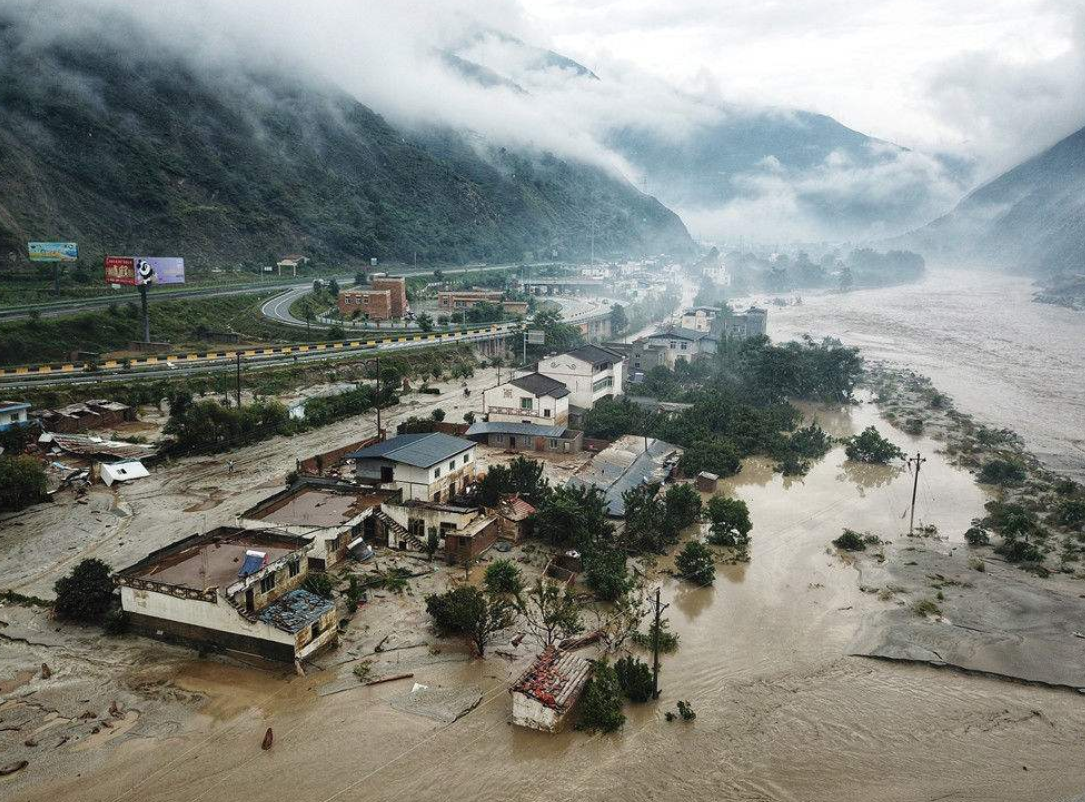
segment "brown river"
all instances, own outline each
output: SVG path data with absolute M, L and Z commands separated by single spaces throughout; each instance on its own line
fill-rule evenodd
M 720 567 L 714 586 L 699 589 L 665 577 L 662 584 L 671 626 L 681 637 L 680 650 L 665 659 L 660 703 L 631 707 L 625 729 L 607 737 L 568 732 L 549 737 L 510 726 L 508 686 L 524 664 L 492 655 L 488 659 L 419 667 L 414 680 L 432 685 L 478 684 L 485 691 L 480 707 L 449 726 L 397 711 L 386 702 L 404 686 L 386 685 L 319 697 L 320 677 L 282 679 L 253 671 L 204 663 L 179 682 L 209 699 L 172 737 L 129 739 L 74 774 L 22 791 L 19 800 L 279 800 L 318 802 L 337 800 L 777 800 L 794 802 L 900 800 L 1072 800 L 1085 793 L 1085 699 L 1081 695 L 914 665 L 892 664 L 849 655 L 849 646 L 864 617 L 890 603 L 860 591 L 860 570 L 827 547 L 844 526 L 898 539 L 904 530 L 913 477 L 893 468 L 851 466 L 837 447 L 803 479 L 784 479 L 763 462 L 751 460 L 725 489 L 749 503 L 754 524 L 751 560 L 746 565 Z M 1053 457 L 1080 459 L 1080 433 L 1064 423 L 1082 410 L 1084 316 L 1017 303 L 1028 286 L 1014 279 L 991 278 L 976 286 L 961 275 L 935 276 L 917 287 L 812 299 L 806 305 L 773 313 L 773 333 L 806 331 L 837 334 L 875 356 L 909 363 L 929 374 L 968 411 L 1021 432 L 1030 445 Z M 950 466 L 936 454 L 937 443 L 895 432 L 898 443 L 931 455 L 919 486 L 918 517 L 956 541 L 987 498 L 968 473 Z M 807 412 L 841 437 L 880 420 L 872 404 Z M 692 723 L 668 723 L 663 716 L 679 699 L 690 700 L 698 716 Z M 259 739 L 267 726 L 275 727 L 275 748 L 261 752 Z

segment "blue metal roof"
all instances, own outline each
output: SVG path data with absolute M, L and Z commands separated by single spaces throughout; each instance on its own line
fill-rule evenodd
M 258 617 L 260 621 L 267 623 L 285 632 L 296 633 L 315 622 L 326 613 L 334 608 L 334 603 L 330 600 L 302 589 L 297 589 L 288 592 L 259 612 Z
M 384 442 L 378 443 L 347 456 L 356 460 L 384 459 L 418 467 L 428 468 L 476 446 L 474 442 L 442 433 L 433 432 L 400 435 Z

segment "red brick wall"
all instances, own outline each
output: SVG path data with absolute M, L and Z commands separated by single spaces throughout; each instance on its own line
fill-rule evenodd
M 380 441 L 376 436 L 364 440 L 351 443 L 313 457 L 300 461 L 298 470 L 303 473 L 315 475 L 321 473 L 320 468 L 325 472 L 341 464 L 346 454 L 363 449 Z
M 345 317 L 350 317 L 356 309 L 360 315 L 368 313 L 370 320 L 386 320 L 393 317 L 392 302 L 392 294 L 386 290 L 381 291 L 367 290 L 347 290 L 340 293 L 338 300 L 338 307 L 341 314 Z
M 406 279 L 402 277 L 379 277 L 372 280 L 371 285 L 373 290 L 387 290 L 390 294 L 390 317 L 395 318 L 402 318 L 405 314 L 407 308 L 406 285 Z

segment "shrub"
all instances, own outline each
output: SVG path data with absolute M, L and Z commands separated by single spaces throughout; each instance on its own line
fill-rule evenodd
M 1079 530 L 1085 525 L 1085 499 L 1076 498 L 1061 500 L 1050 518 L 1055 524 L 1069 528 Z
M 108 635 L 119 636 L 125 634 L 129 631 L 130 625 L 130 620 L 128 614 L 123 610 L 119 608 L 113 608 L 105 616 L 103 622 L 103 629 Z
M 700 495 L 691 484 L 674 484 L 669 487 L 665 494 L 664 499 L 669 526 L 676 531 L 686 528 L 696 522 L 700 516 L 702 503 Z
M 661 619 L 658 629 L 658 645 L 661 653 L 669 654 L 678 651 L 680 636 L 670 631 L 668 619 Z M 657 629 L 654 620 L 647 632 L 635 631 L 630 635 L 630 641 L 638 647 L 647 650 L 653 650 L 656 637 Z
M 438 630 L 444 633 L 463 635 L 475 648 L 479 656 L 483 656 L 487 645 L 496 633 L 511 626 L 515 620 L 515 611 L 509 602 L 499 597 L 489 597 L 477 588 L 470 586 L 461 586 L 442 594 L 433 594 L 425 598 L 427 611 L 433 618 Z
M 934 616 L 942 616 L 942 611 L 938 605 L 932 599 L 923 599 L 915 602 L 912 608 L 915 614 L 923 617 Z
M 904 453 L 900 448 L 879 434 L 875 427 L 871 426 L 858 435 L 854 436 L 847 441 L 845 452 L 848 459 L 871 464 L 885 464 L 894 459 L 904 459 Z
M 518 595 L 524 587 L 520 569 L 514 563 L 507 559 L 499 559 L 488 565 L 485 571 L 483 583 L 488 592 L 497 594 Z
M 29 456 L 18 456 L 12 457 L 0 456 L 0 511 L 18 511 L 46 499 L 46 480 L 44 471 L 39 461 Z
M 653 683 L 652 671 L 648 664 L 632 656 L 626 656 L 616 662 L 615 669 L 618 681 L 625 696 L 631 701 L 637 703 L 643 703 L 652 699 Z
M 971 526 L 964 534 L 966 542 L 971 546 L 977 547 L 989 545 L 990 541 L 990 536 L 986 529 L 979 526 Z
M 995 548 L 995 552 L 1011 563 L 1037 563 L 1043 561 L 1043 554 L 1036 545 L 1023 539 L 1007 538 Z
M 100 622 L 112 606 L 114 589 L 110 567 L 100 560 L 91 558 L 81 561 L 69 575 L 58 580 L 54 586 L 56 597 L 53 607 L 55 614 L 58 618 L 83 622 Z
M 976 480 L 983 484 L 990 484 L 1002 486 L 1012 486 L 1021 484 L 1027 477 L 1024 466 L 1015 461 L 999 459 L 994 459 L 985 463 Z
M 618 599 L 630 590 L 631 582 L 628 572 L 626 554 L 618 548 L 608 548 L 596 547 L 584 556 L 585 582 L 599 600 L 612 602 Z
M 438 422 L 442 422 L 445 418 L 445 411 L 440 408 L 435 408 L 431 414 L 434 421 Z
M 576 727 L 581 730 L 608 733 L 621 729 L 625 722 L 625 717 L 622 711 L 622 690 L 616 671 L 604 660 L 596 661 L 593 675 L 586 688 L 581 701 L 579 717 Z
M 715 573 L 715 566 L 712 552 L 703 544 L 697 541 L 689 541 L 675 559 L 675 565 L 681 577 L 699 585 L 708 585 L 714 583 Z
M 306 577 L 302 586 L 306 591 L 325 598 L 331 598 L 334 590 L 334 584 L 329 574 L 321 572 L 310 572 Z
M 737 474 L 741 468 L 740 454 L 731 442 L 719 437 L 694 442 L 684 452 L 679 463 L 680 470 L 687 476 L 693 476 L 705 470 L 722 477 Z
M 860 551 L 865 551 L 867 545 L 862 536 L 858 533 L 849 529 L 844 529 L 842 535 L 832 541 L 833 545 L 842 550 L 855 552 Z

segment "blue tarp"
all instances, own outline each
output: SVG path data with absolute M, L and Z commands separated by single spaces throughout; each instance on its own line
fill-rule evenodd
M 238 572 L 238 578 L 244 578 L 257 572 L 263 568 L 266 558 L 266 554 L 257 552 L 247 552 L 243 563 Z

